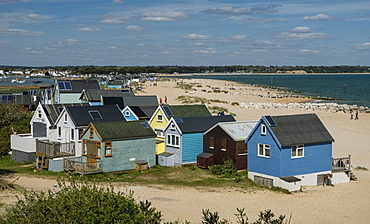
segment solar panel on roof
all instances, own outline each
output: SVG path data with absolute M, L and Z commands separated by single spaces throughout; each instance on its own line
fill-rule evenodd
M 183 120 L 180 118 L 175 118 L 175 122 L 178 123 L 183 123 Z
M 68 90 L 72 90 L 71 83 L 69 81 L 65 81 L 67 82 L 64 82 L 65 86 L 65 89 Z
M 276 124 L 272 117 L 269 115 L 267 116 L 265 116 L 265 117 L 268 122 L 270 126 L 276 126 Z
M 173 114 L 169 107 L 167 106 L 163 106 L 163 108 L 167 114 L 169 116 L 173 116 Z
M 64 82 L 58 82 L 58 85 L 59 89 L 64 90 L 66 89 L 65 86 Z
M 146 123 L 141 123 L 141 125 L 145 128 L 149 128 L 148 124 Z
M 88 111 L 88 112 L 92 118 L 93 120 L 102 119 L 101 115 L 100 115 L 99 111 Z

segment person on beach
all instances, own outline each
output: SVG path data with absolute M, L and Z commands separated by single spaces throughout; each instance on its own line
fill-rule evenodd
M 165 104 L 167 104 L 167 96 L 165 96 Z
M 160 98 L 160 103 L 162 106 L 162 98 Z
M 354 116 L 352 109 L 350 111 L 350 118 L 352 121 L 353 118 L 353 114 Z
M 359 115 L 358 117 L 359 114 L 359 111 L 357 110 L 356 109 L 355 116 L 355 120 L 358 120 L 359 119 Z

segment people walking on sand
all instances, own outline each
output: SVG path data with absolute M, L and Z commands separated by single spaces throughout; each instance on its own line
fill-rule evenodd
M 162 106 L 162 98 L 160 98 L 160 103 Z
M 352 109 L 350 111 L 350 119 L 352 120 L 354 115 Z
M 355 120 L 358 120 L 359 118 L 359 112 L 360 111 L 356 110 L 355 115 Z
M 167 104 L 167 96 L 165 96 L 165 104 Z

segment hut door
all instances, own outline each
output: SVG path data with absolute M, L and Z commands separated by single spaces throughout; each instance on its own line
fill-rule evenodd
M 93 170 L 97 168 L 96 158 L 87 156 L 87 162 L 86 166 L 88 170 Z

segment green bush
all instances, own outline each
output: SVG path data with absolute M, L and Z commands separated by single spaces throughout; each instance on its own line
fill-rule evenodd
M 237 178 L 241 177 L 241 176 L 240 172 L 239 174 L 232 160 L 230 159 L 226 159 L 228 160 L 224 160 L 224 164 L 218 164 L 210 166 L 209 169 L 211 173 L 218 176 L 222 178 Z
M 58 190 L 52 191 L 45 193 L 32 192 L 31 194 L 25 194 L 25 200 L 19 199 L 16 205 L 10 209 L 4 218 L 3 223 L 83 223 L 130 223 L 134 224 L 139 223 L 160 223 L 161 219 L 161 212 L 156 211 L 156 209 L 151 207 L 151 202 L 145 201 L 135 202 L 132 192 L 127 193 L 114 191 L 113 187 L 108 188 L 102 187 L 96 184 L 78 183 L 71 181 L 68 185 L 64 182 L 58 181 Z

